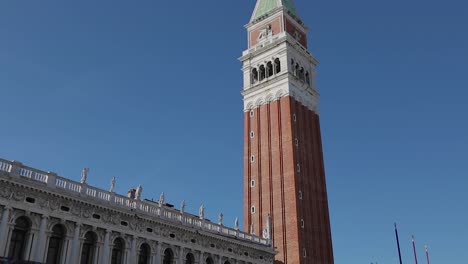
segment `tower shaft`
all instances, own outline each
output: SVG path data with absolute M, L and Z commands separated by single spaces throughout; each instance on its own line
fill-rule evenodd
M 247 26 L 249 49 L 245 51 L 240 59 L 243 63 L 244 81 L 243 97 L 244 101 L 244 227 L 253 227 L 255 235 L 261 235 L 270 214 L 273 243 L 277 251 L 276 262 L 285 264 L 310 263 L 333 264 L 333 255 L 327 192 L 321 141 L 320 120 L 318 112 L 318 94 L 315 88 L 315 69 L 318 63 L 308 51 L 306 37 L 307 29 L 297 15 L 297 11 L 290 0 L 258 0 L 252 19 Z

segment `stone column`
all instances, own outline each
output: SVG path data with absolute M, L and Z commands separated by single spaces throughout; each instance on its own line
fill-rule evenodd
M 102 252 L 102 243 L 98 242 L 98 244 L 97 242 L 94 249 L 93 264 L 100 264 L 99 260 L 100 252 Z
M 204 264 L 205 262 L 204 257 L 204 253 L 205 252 L 201 251 L 199 259 L 199 264 Z
M 161 244 L 158 242 L 156 249 L 156 252 L 154 264 L 161 264 L 162 255 L 161 254 Z
M 222 262 L 223 258 L 220 254 L 218 257 L 218 263 L 220 264 L 224 263 Z
M 70 257 L 72 250 L 72 245 L 73 237 L 68 234 L 67 232 L 67 234 L 64 241 L 63 249 L 61 253 L 61 259 L 60 264 L 66 264 L 70 263 Z
M 130 260 L 129 258 L 128 263 L 132 264 L 136 263 L 137 253 L 137 248 L 136 250 L 137 244 L 137 237 L 133 235 L 131 247 Z
M 43 262 L 44 255 L 45 253 L 46 235 L 46 231 L 48 219 L 48 216 L 44 215 L 43 215 L 41 219 L 37 242 L 36 246 L 33 247 L 32 258 L 34 261 L 39 262 Z
M 131 249 L 130 250 L 131 245 L 132 244 L 128 242 L 126 238 L 128 237 L 124 236 L 122 238 L 124 239 L 125 245 L 123 255 L 123 263 L 130 264 L 131 262 L 129 261 L 130 257 L 130 253 Z M 127 245 L 131 244 L 130 245 L 130 246 Z
M 5 240 L 4 255 L 7 256 L 8 256 L 9 250 L 10 245 L 13 231 L 14 229 L 14 225 L 8 224 L 7 227 L 6 234 L 7 236 L 1 240 Z
M 110 235 L 111 231 L 110 230 L 106 230 L 104 241 L 104 246 L 103 246 L 101 262 L 102 264 L 106 264 L 109 263 L 110 249 Z
M 159 244 L 157 244 L 153 242 L 151 245 L 151 259 L 150 264 L 156 264 L 156 261 L 159 255 L 158 254 L 157 249 L 158 251 L 157 246 Z
M 38 241 L 39 243 L 38 239 L 33 239 L 37 237 L 38 237 L 38 230 L 36 229 L 31 229 L 31 230 L 27 235 L 27 241 L 25 245 L 25 249 L 24 254 L 23 256 L 25 260 L 32 261 L 33 259 L 32 251 L 36 248 Z
M 75 226 L 73 239 L 71 248 L 72 248 L 70 255 L 69 263 L 71 264 L 75 264 L 78 263 L 80 254 L 79 250 L 80 250 L 79 240 L 81 223 L 76 223 Z
M 8 241 L 7 241 L 8 223 L 11 209 L 7 207 L 6 206 L 3 210 L 2 218 L 0 224 L 0 256 L 6 256 L 6 248 L 5 250 Z
M 184 263 L 184 255 L 183 257 L 184 249 L 182 245 L 179 249 L 179 262 L 177 263 L 182 264 Z

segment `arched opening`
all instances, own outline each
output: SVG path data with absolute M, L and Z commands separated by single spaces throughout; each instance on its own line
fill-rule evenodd
M 305 74 L 304 69 L 305 68 L 301 67 L 299 72 L 299 76 L 300 80 L 304 81 Z
M 299 64 L 296 63 L 294 70 L 294 76 L 296 76 L 297 77 L 299 73 Z
M 150 246 L 147 244 L 145 243 L 141 245 L 138 257 L 138 264 L 148 264 L 150 259 Z
M 305 74 L 306 78 L 305 76 L 306 82 L 310 87 L 311 82 L 310 84 L 310 77 L 309 72 L 306 72 L 306 76 Z
M 214 262 L 212 258 L 210 257 L 209 256 L 206 260 L 206 264 L 214 264 Z
M 281 72 L 281 63 L 279 59 L 280 58 L 276 58 L 274 61 L 275 67 L 275 74 L 279 74 L 277 73 Z
M 121 238 L 116 238 L 114 241 L 111 258 L 111 264 L 122 264 L 123 262 L 123 256 L 125 245 L 125 241 Z
M 185 264 L 195 264 L 195 259 L 193 254 L 192 253 L 188 253 L 186 256 Z
M 173 251 L 169 248 L 167 248 L 164 252 L 163 264 L 171 264 L 173 263 L 174 255 Z
M 252 84 L 256 83 L 257 81 L 258 83 L 258 76 L 259 78 L 258 73 L 258 71 L 255 67 L 252 71 Z
M 27 235 L 29 234 L 31 228 L 31 224 L 30 220 L 26 217 L 23 216 L 18 218 L 15 222 L 14 230 L 13 230 L 10 242 L 8 257 L 13 260 L 23 260 L 25 248 L 26 248 Z
M 261 65 L 259 68 L 259 80 L 261 81 L 265 79 L 266 77 L 266 70 L 264 65 Z
M 272 62 L 268 62 L 267 65 L 267 77 L 269 77 L 273 76 L 274 72 L 273 71 L 273 66 Z
M 60 263 L 60 259 L 63 245 L 63 242 L 66 234 L 66 230 L 62 225 L 58 224 L 52 228 L 52 233 L 49 240 L 49 243 L 47 251 L 47 264 L 56 264 Z
M 82 250 L 81 255 L 81 259 L 80 264 L 92 264 L 94 256 L 97 239 L 97 235 L 93 232 L 90 231 L 85 234 L 85 238 L 83 242 Z
M 225 261 L 224 264 L 230 264 L 230 262 L 229 261 Z

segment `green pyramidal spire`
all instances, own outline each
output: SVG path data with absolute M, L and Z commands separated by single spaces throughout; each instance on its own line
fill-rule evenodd
M 281 6 L 283 6 L 293 15 L 297 17 L 298 17 L 298 15 L 297 11 L 293 2 L 293 0 L 257 0 L 256 8 L 252 17 L 252 21 L 257 19 L 267 14 L 277 8 Z

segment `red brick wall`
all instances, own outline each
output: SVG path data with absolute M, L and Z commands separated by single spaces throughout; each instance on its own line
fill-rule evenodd
M 301 37 L 300 41 L 298 42 L 300 43 L 305 47 L 307 48 L 307 37 L 305 33 L 306 32 L 304 32 L 295 26 L 291 20 L 285 17 L 285 24 L 286 32 L 288 32 L 293 37 L 296 31 L 300 33 Z
M 309 110 L 289 96 L 262 106 L 254 110 L 254 116 L 250 118 L 250 113 L 246 112 L 244 118 L 245 125 L 244 134 L 244 194 L 245 208 L 244 227 L 247 232 L 253 221 L 256 235 L 261 235 L 266 221 L 266 217 L 270 213 L 272 217 L 272 225 L 275 249 L 279 252 L 276 257 L 277 263 L 318 263 L 333 264 L 333 258 L 328 210 L 328 205 L 320 133 L 319 118 L 317 114 Z M 250 182 L 253 178 L 256 182 L 256 187 L 250 188 Z M 256 214 L 251 214 L 250 209 L 253 204 L 256 208 Z M 299 189 L 303 191 L 303 200 L 298 197 Z M 301 219 L 305 220 L 305 228 L 301 229 Z M 303 248 L 307 249 L 307 257 L 303 258 Z M 250 161 L 250 155 L 255 155 L 255 162 Z M 254 138 L 250 138 L 250 130 L 255 133 Z M 299 141 L 298 147 L 294 144 L 296 137 Z M 297 163 L 300 163 L 300 172 L 297 171 Z M 295 113 L 296 121 L 292 120 Z
M 270 22 L 261 24 L 254 30 L 249 32 L 249 40 L 250 40 L 249 44 L 249 48 L 252 47 L 258 43 L 258 38 L 262 29 L 263 29 L 269 24 L 271 25 L 273 33 L 273 35 L 275 35 L 281 32 L 283 32 L 283 28 L 281 25 L 281 17 L 279 17 Z

